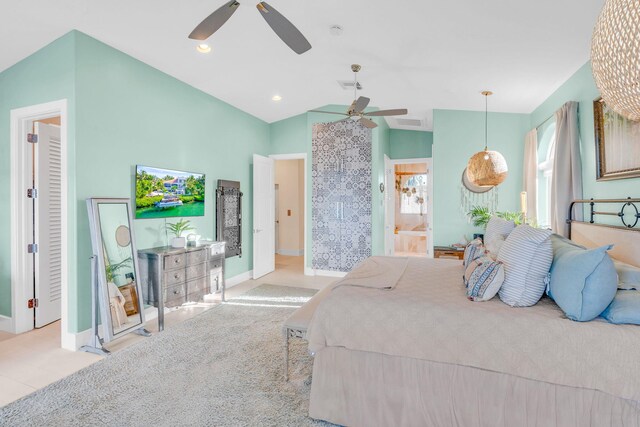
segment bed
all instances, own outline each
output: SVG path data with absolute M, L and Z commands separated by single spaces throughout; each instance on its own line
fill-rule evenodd
M 455 259 L 410 259 L 393 290 L 384 290 L 360 286 L 338 286 L 320 304 L 311 322 L 307 336 L 314 361 L 309 413 L 311 417 L 342 425 L 365 426 L 640 426 L 640 326 L 610 324 L 600 319 L 586 323 L 570 322 L 552 300 L 544 298 L 532 308 L 511 308 L 496 298 L 483 304 L 466 300 L 460 262 Z M 572 226 L 572 240 L 590 247 L 613 242 L 618 244 L 611 254 L 637 266 L 640 258 L 640 232 L 580 223 Z

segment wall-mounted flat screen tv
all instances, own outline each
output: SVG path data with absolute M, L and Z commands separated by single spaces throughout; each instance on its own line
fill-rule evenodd
M 136 170 L 136 219 L 197 216 L 205 216 L 205 174 L 166 169 L 137 165 Z

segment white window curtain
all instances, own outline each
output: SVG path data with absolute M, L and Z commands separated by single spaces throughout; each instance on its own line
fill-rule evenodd
M 578 102 L 570 101 L 563 105 L 556 113 L 556 132 L 555 155 L 551 187 L 551 218 L 550 223 L 553 231 L 566 237 L 568 236 L 568 226 L 566 222 L 570 205 L 573 200 L 582 198 L 582 173 L 580 151 L 578 121 Z M 575 212 L 574 219 L 583 220 L 582 210 L 578 208 Z
M 537 129 L 534 129 L 526 134 L 525 139 L 524 164 L 523 167 L 523 189 L 527 194 L 527 210 L 526 214 L 528 223 L 535 224 L 537 223 L 537 211 L 538 183 L 537 176 L 538 172 L 537 161 L 537 150 L 538 142 Z

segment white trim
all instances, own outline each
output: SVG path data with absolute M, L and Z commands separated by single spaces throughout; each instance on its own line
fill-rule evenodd
M 250 270 L 241 274 L 225 279 L 225 288 L 230 288 L 246 281 L 251 280 L 252 280 L 253 274 L 253 270 Z
M 0 316 L 0 331 L 11 333 L 13 333 L 13 325 L 12 318 L 7 316 L 1 315 Z
M 334 271 L 326 270 L 310 269 L 308 270 L 313 273 L 309 275 L 332 277 L 334 277 L 341 278 L 346 276 L 347 272 Z M 305 269 L 305 273 L 306 275 L 306 271 Z
M 287 256 L 303 256 L 304 254 L 304 249 L 296 250 L 282 249 L 280 249 L 276 252 L 280 255 Z
M 68 267 L 62 269 L 61 304 L 61 347 L 69 349 L 73 338 L 68 329 L 69 312 L 68 308 L 69 290 L 69 275 L 68 214 L 68 114 L 67 99 L 10 110 L 10 142 L 11 218 L 11 245 L 12 249 L 11 266 L 12 312 L 12 332 L 17 334 L 33 329 L 33 314 L 25 305 L 28 294 L 23 286 L 29 275 L 30 269 L 26 260 L 27 226 L 23 213 L 28 209 L 25 191 L 29 186 L 26 182 L 24 173 L 26 165 L 28 146 L 24 140 L 29 130 L 27 126 L 35 120 L 58 116 L 61 120 L 60 132 L 61 136 L 62 200 L 62 265 Z
M 304 241 L 303 246 L 304 264 L 305 268 L 304 273 L 306 275 L 313 275 L 308 273 L 307 266 L 307 252 L 308 222 L 308 206 L 307 201 L 309 200 L 308 187 L 308 170 L 307 153 L 290 153 L 288 154 L 278 154 L 270 155 L 268 156 L 274 160 L 304 160 L 304 233 Z M 273 189 L 274 193 L 275 189 Z
M 427 194 L 428 199 L 427 208 L 427 219 L 428 225 L 426 235 L 427 233 L 427 258 L 433 258 L 434 251 L 433 232 L 433 176 L 434 178 L 433 169 L 433 158 L 410 158 L 408 159 L 390 159 L 390 163 L 394 166 L 400 164 L 406 164 L 425 163 L 428 171 Z M 391 198 L 385 198 L 384 202 L 386 203 L 395 202 L 395 197 Z M 385 204 L 385 213 L 387 208 Z M 393 191 L 396 191 L 394 186 Z

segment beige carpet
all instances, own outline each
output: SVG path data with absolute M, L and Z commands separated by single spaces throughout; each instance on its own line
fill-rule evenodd
M 262 285 L 251 291 L 123 350 L 68 377 L 0 409 L 0 424 L 15 426 L 287 426 L 328 425 L 307 418 L 309 388 L 312 361 L 304 341 L 296 340 L 292 343 L 290 382 L 283 382 L 283 343 L 281 325 L 289 314 L 314 294 L 315 290 L 269 285 Z

